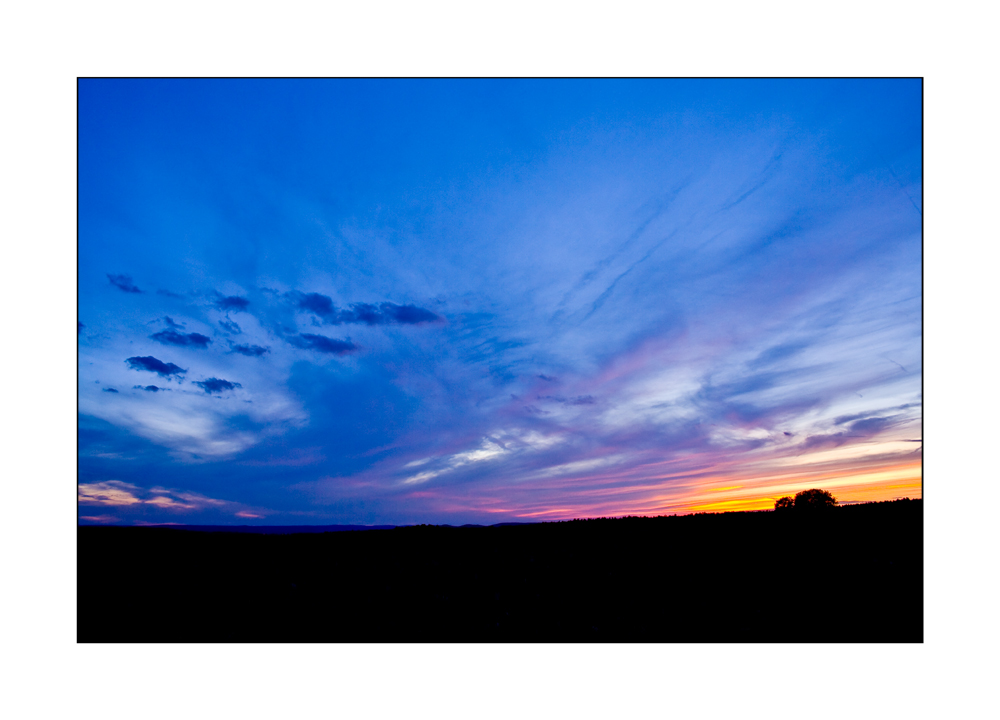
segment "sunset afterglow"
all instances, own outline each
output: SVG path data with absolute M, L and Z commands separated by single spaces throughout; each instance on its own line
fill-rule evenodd
M 919 80 L 81 80 L 79 96 L 79 511 L 81 523 L 324 524 L 493 523 L 771 509 L 778 497 L 822 487 L 844 503 L 922 496 L 922 214 L 921 89 Z

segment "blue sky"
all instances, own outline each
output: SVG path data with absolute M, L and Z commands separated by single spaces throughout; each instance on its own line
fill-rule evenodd
M 292 523 L 494 522 L 767 507 L 779 495 L 821 485 L 845 501 L 920 495 L 921 385 L 921 83 L 913 80 L 364 81 L 82 80 L 79 89 L 79 468 L 81 522 Z

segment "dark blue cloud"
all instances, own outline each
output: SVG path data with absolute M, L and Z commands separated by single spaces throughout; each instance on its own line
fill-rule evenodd
M 108 387 L 103 389 L 103 392 L 116 393 L 120 392 L 117 389 Z
M 125 359 L 125 361 L 131 369 L 148 371 L 156 373 L 163 377 L 168 378 L 172 376 L 180 376 L 188 371 L 181 368 L 173 363 L 165 363 L 152 356 L 136 356 Z
M 293 345 L 300 348 L 305 349 L 315 350 L 319 352 L 341 355 L 347 354 L 355 351 L 360 348 L 348 339 L 344 340 L 334 339 L 323 336 L 311 334 L 302 334 L 287 338 L 288 342 Z
M 219 321 L 219 325 L 224 329 L 229 332 L 233 334 L 241 334 L 242 330 L 236 322 L 226 319 Z
M 143 386 L 139 385 L 136 385 L 132 388 L 142 390 L 149 392 L 157 392 L 161 390 L 167 390 L 167 388 L 159 388 L 158 386 L 152 385 Z
M 244 311 L 249 306 L 250 302 L 245 298 L 237 296 L 223 296 L 218 299 L 215 304 L 219 309 L 227 311 Z
M 170 316 L 164 316 L 163 321 L 167 324 L 169 328 L 178 329 L 185 329 L 185 324 L 175 322 Z
M 351 310 L 341 311 L 336 324 L 347 323 L 363 323 L 369 325 L 376 325 L 385 323 L 383 315 L 375 305 L 364 303 L 356 303 L 351 306 Z
M 316 293 L 309 293 L 307 294 L 297 293 L 297 306 L 298 308 L 317 315 L 322 318 L 332 318 L 336 316 L 337 310 L 330 297 Z
M 209 378 L 204 381 L 195 381 L 194 384 L 200 387 L 207 393 L 219 392 L 231 390 L 243 387 L 240 383 L 217 378 Z
M 198 333 L 179 333 L 172 329 L 162 331 L 151 335 L 150 338 L 156 340 L 162 344 L 186 347 L 206 348 L 212 339 Z
M 401 324 L 417 324 L 439 322 L 443 321 L 442 317 L 426 309 L 411 305 L 398 305 L 388 302 L 380 303 L 381 319 L 378 324 L 390 322 Z
M 231 352 L 236 353 L 250 357 L 259 357 L 269 352 L 269 348 L 256 345 L 241 344 L 243 345 L 231 345 Z
M 871 417 L 852 422 L 849 427 L 851 432 L 856 433 L 861 433 L 867 435 L 873 435 L 885 429 L 893 424 L 895 418 L 889 417 Z
M 78 335 L 82 332 L 82 328 L 83 329 L 86 327 L 82 322 L 78 321 Z
M 107 274 L 108 279 L 112 285 L 127 293 L 141 293 L 142 291 L 138 287 L 134 285 L 130 276 L 122 274 Z
M 389 302 L 384 302 L 377 305 L 366 303 L 354 303 L 347 309 L 339 309 L 328 296 L 316 293 L 298 293 L 293 295 L 297 301 L 297 307 L 321 318 L 325 324 L 335 325 L 348 324 L 384 325 L 395 324 L 417 324 L 442 322 L 443 318 L 429 310 L 413 305 L 399 305 Z

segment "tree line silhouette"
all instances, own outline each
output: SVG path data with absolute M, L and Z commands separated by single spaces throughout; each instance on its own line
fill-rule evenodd
M 781 511 L 794 509 L 799 511 L 806 510 L 824 510 L 838 506 L 835 497 L 827 491 L 813 488 L 799 492 L 794 497 L 788 496 L 782 497 L 775 501 L 774 510 Z
M 617 518 L 480 527 L 416 526 L 364 531 L 267 534 L 183 530 L 161 527 L 78 527 L 78 641 L 83 642 L 645 642 L 921 642 L 923 637 L 923 529 L 921 500 L 834 506 L 819 496 L 819 505 L 835 512 L 799 512 L 793 510 Z M 815 617 L 835 618 L 833 622 L 815 623 Z

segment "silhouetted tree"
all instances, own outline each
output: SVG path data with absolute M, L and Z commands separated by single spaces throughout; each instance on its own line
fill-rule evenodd
M 796 494 L 794 500 L 794 506 L 796 510 L 805 509 L 818 509 L 835 507 L 838 504 L 836 498 L 828 492 L 820 489 L 809 489 Z
M 794 502 L 793 498 L 789 496 L 784 496 L 775 501 L 774 510 L 783 510 L 790 509 L 794 506 Z

